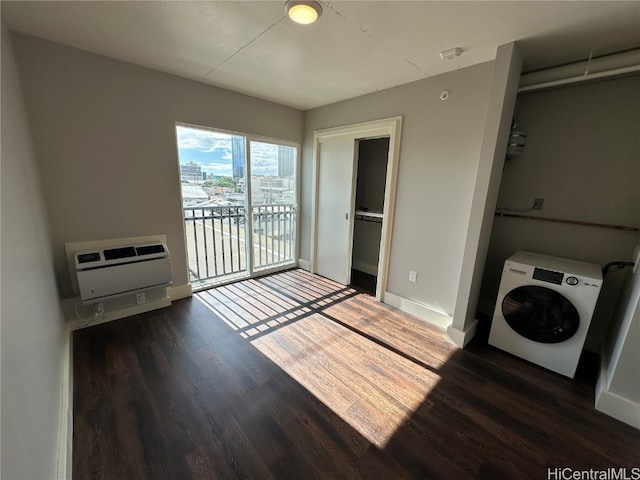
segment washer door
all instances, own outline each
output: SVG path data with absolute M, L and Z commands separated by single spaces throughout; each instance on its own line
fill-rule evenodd
M 577 332 L 580 322 L 579 315 L 573 304 L 558 292 L 544 287 L 536 286 L 521 286 L 508 293 L 502 301 L 502 312 L 507 323 L 514 331 L 526 338 L 536 342 L 545 343 L 560 343 L 570 338 Z

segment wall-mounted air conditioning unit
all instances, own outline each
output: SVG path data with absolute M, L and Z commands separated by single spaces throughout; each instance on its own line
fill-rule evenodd
M 84 304 L 95 303 L 115 297 L 159 287 L 172 285 L 172 275 L 168 248 L 164 243 L 154 242 L 140 245 L 121 245 L 113 247 L 81 251 L 76 251 L 74 255 L 78 282 L 81 298 Z

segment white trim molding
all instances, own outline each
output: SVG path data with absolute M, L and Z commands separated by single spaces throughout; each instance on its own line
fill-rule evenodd
M 399 309 L 404 312 L 415 316 L 437 327 L 444 329 L 451 324 L 452 317 L 446 314 L 433 310 L 426 306 L 417 302 L 405 298 L 387 291 L 384 294 L 383 302 L 389 305 Z
M 640 429 L 640 404 L 609 391 L 606 386 L 608 383 L 606 363 L 602 361 L 600 374 L 596 385 L 595 394 L 595 409 L 634 427 Z
M 297 264 L 298 268 L 300 268 L 304 270 L 309 271 L 311 270 L 311 262 L 308 260 L 300 259 L 299 257 Z
M 71 330 L 70 322 L 66 321 L 64 331 L 64 337 L 61 386 L 61 405 L 58 444 L 57 461 L 57 478 L 61 480 L 71 480 L 72 476 L 72 461 L 73 421 L 73 372 Z
M 389 146 L 385 184 L 384 205 L 384 214 L 382 222 L 379 260 L 377 269 L 376 300 L 383 301 L 388 281 L 388 274 L 390 259 L 391 240 L 393 232 L 393 223 L 395 206 L 402 126 L 403 116 L 396 116 L 387 118 L 349 125 L 323 129 L 314 131 L 313 149 L 311 222 L 312 230 L 310 248 L 310 273 L 316 273 L 318 225 L 319 179 L 319 148 L 320 144 L 340 141 L 351 140 L 355 143 L 359 140 L 376 138 L 389 137 Z M 352 201 L 355 202 L 355 184 Z
M 171 301 L 179 300 L 179 299 L 191 297 L 193 293 L 192 284 L 184 284 L 186 285 L 171 286 L 167 287 L 167 295 Z
M 472 321 L 467 323 L 465 326 L 466 327 L 464 331 L 458 329 L 451 324 L 447 328 L 446 339 L 451 343 L 459 347 L 460 348 L 464 348 L 475 335 L 477 331 L 478 326 L 479 322 L 476 318 Z
M 146 292 L 148 301 L 144 304 L 136 305 L 134 299 L 126 297 L 110 300 L 103 302 L 104 313 L 100 317 L 95 317 L 93 305 L 83 305 L 80 297 L 76 297 L 63 300 L 63 307 L 65 318 L 69 324 L 70 330 L 72 331 L 112 321 L 166 307 L 171 306 L 172 300 L 164 292 L 162 296 L 157 288 L 155 292 L 150 290 Z

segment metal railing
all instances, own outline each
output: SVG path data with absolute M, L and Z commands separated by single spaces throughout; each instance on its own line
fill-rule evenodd
M 196 207 L 183 207 L 188 258 L 191 281 L 214 282 L 235 275 L 240 276 L 248 271 L 246 238 L 247 234 L 246 210 L 244 206 L 198 206 Z M 293 263 L 295 259 L 296 218 L 294 205 L 261 205 L 253 207 L 252 214 L 253 234 L 251 235 L 254 261 L 254 271 L 263 270 Z
M 290 205 L 276 204 L 272 205 L 261 205 L 253 207 L 253 228 L 254 270 L 261 270 L 291 263 L 295 261 L 295 244 L 296 224 L 295 205 Z

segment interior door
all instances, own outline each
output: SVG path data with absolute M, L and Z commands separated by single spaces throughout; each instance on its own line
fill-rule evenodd
M 353 216 L 355 196 L 355 182 L 357 142 L 352 138 L 346 140 L 321 142 L 318 147 L 318 193 L 316 217 L 317 221 L 316 260 L 316 273 L 345 285 L 350 283 L 352 256 L 353 228 Z

